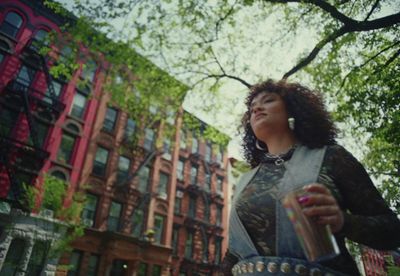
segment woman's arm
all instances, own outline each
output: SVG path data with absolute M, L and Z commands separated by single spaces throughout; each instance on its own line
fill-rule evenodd
M 344 213 L 344 225 L 339 233 L 354 241 L 376 249 L 383 249 L 387 250 L 396 248 L 400 246 L 400 222 L 396 215 L 388 206 L 377 189 L 375 187 L 363 166 L 347 151 L 342 147 L 338 146 L 334 146 L 330 148 L 334 151 L 329 159 L 332 166 L 332 171 L 333 179 L 343 199 L 343 207 L 349 211 Z

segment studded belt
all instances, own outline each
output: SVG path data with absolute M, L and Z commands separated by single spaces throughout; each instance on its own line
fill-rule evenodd
M 242 276 L 281 275 L 290 276 L 294 275 L 307 276 L 346 276 L 346 274 L 341 273 L 328 268 L 321 265 L 317 263 L 311 263 L 305 260 L 285 257 L 275 257 L 261 256 L 257 256 L 249 259 L 242 260 L 233 266 L 232 271 L 233 276 Z

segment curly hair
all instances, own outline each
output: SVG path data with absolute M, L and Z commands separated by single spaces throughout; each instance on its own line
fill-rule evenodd
M 261 161 L 264 152 L 255 147 L 256 137 L 250 125 L 250 104 L 257 95 L 264 92 L 269 93 L 275 93 L 281 96 L 285 104 L 289 117 L 295 118 L 295 125 L 294 134 L 300 143 L 310 148 L 319 148 L 328 145 L 336 144 L 337 130 L 326 109 L 321 96 L 319 93 L 297 83 L 289 83 L 284 80 L 276 81 L 270 79 L 266 81 L 255 85 L 250 88 L 250 92 L 245 101 L 247 109 L 242 118 L 242 127 L 244 130 L 243 144 L 242 142 L 244 156 L 246 160 L 252 168 L 257 166 Z M 260 145 L 264 145 L 260 140 Z

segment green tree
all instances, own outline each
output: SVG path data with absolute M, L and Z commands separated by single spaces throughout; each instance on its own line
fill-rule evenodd
M 287 63 L 276 69 L 282 77 L 309 83 L 324 93 L 335 106 L 334 115 L 337 120 L 352 128 L 355 137 L 366 137 L 367 148 L 364 161 L 370 173 L 382 180 L 382 191 L 387 200 L 400 212 L 399 170 L 400 142 L 400 83 L 398 79 L 400 47 L 399 28 L 400 16 L 399 1 L 385 0 L 329 0 L 237 0 L 205 1 L 188 0 L 140 1 L 134 0 L 119 2 L 105 1 L 75 1 L 74 11 L 88 22 L 124 45 L 130 45 L 143 55 L 157 62 L 164 69 L 185 82 L 191 88 L 202 90 L 204 98 L 210 98 L 210 92 L 216 92 L 226 81 L 234 81 L 246 87 L 270 76 L 274 71 L 268 66 L 275 49 L 289 52 L 299 40 L 294 40 L 308 31 L 306 39 L 316 43 L 299 54 L 297 60 Z M 122 28 L 115 30 L 113 23 L 122 23 Z M 269 26 L 268 22 L 274 22 L 275 26 Z

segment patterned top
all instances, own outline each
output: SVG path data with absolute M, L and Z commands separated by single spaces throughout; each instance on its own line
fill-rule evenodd
M 346 249 L 344 239 L 345 237 L 356 242 L 378 249 L 393 249 L 400 246 L 400 222 L 394 213 L 390 210 L 373 184 L 362 165 L 348 152 L 340 145 L 328 146 L 317 182 L 326 185 L 335 197 L 343 211 L 345 209 L 345 223 L 343 229 L 335 235 L 341 254 L 332 260 L 320 263 L 335 270 L 352 275 L 358 275 L 359 273 L 353 260 Z M 256 174 L 244 189 L 238 199 L 235 207 L 242 222 L 260 255 L 267 256 L 275 256 L 275 236 L 275 206 L 278 186 L 285 172 L 285 165 L 276 165 L 273 161 L 265 159 Z M 238 261 L 236 257 L 229 253 L 229 248 L 223 263 L 224 274 L 229 276 L 231 267 Z

